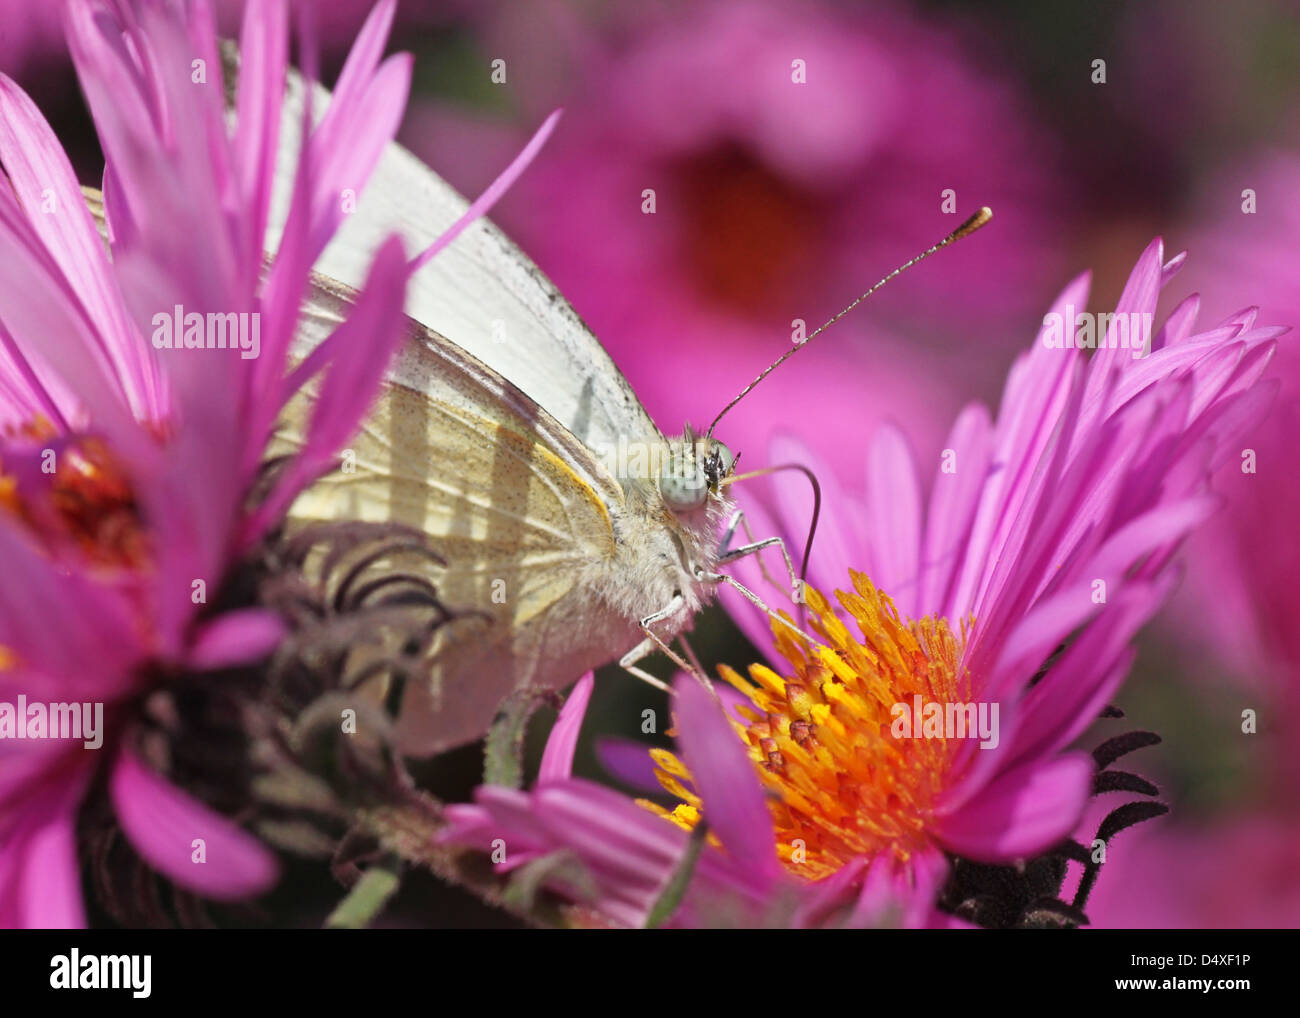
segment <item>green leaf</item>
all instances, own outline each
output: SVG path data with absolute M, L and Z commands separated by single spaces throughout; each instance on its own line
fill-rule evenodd
M 400 885 L 400 877 L 395 862 L 391 867 L 387 865 L 377 865 L 365 871 L 361 877 L 327 919 L 325 926 L 332 929 L 359 929 L 368 927 L 377 917 Z

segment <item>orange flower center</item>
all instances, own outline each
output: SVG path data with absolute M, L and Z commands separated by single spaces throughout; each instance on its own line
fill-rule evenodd
M 14 476 L 5 472 L 0 462 L 0 509 L 19 517 L 50 551 L 73 546 L 95 567 L 138 569 L 147 559 L 147 548 L 136 502 L 126 476 L 107 445 L 95 436 L 81 436 L 64 443 L 61 448 L 42 451 L 41 474 L 48 477 L 48 484 L 37 491 L 23 491 Z M 20 429 L 23 436 L 37 441 L 53 439 L 57 433 L 49 422 L 38 418 Z
M 777 647 L 790 666 L 785 676 L 757 663 L 749 668 L 752 683 L 725 666 L 720 672 L 755 705 L 738 708 L 747 723 L 732 721 L 769 796 L 779 858 L 795 873 L 811 881 L 827 877 L 855 858 L 889 852 L 902 862 L 927 843 L 934 808 L 962 739 L 931 733 L 929 738 L 910 728 L 916 696 L 926 704 L 954 704 L 967 700 L 970 684 L 959 663 L 968 627 L 958 639 L 943 619 L 903 620 L 892 601 L 861 574 L 851 573 L 855 592 L 837 592 L 839 603 L 861 632 L 852 634 L 823 595 L 808 587 L 809 625 L 826 646 L 812 645 L 779 623 L 772 624 Z M 647 801 L 642 804 L 689 830 L 708 809 L 692 789 L 689 771 L 671 752 L 653 750 L 659 781 L 683 802 L 671 812 Z M 909 731 L 901 737 L 900 718 L 905 712 Z

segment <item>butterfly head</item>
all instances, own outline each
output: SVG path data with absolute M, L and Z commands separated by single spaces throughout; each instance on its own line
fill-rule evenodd
M 688 425 L 680 442 L 674 443 L 663 463 L 658 480 L 658 488 L 667 508 L 674 513 L 687 513 L 704 507 L 710 499 L 723 497 L 724 481 L 733 474 L 736 458 L 724 444 L 712 438 L 697 438 Z

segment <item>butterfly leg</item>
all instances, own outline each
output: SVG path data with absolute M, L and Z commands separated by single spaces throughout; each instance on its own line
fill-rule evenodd
M 619 663 L 622 668 L 636 678 L 657 689 L 667 693 L 672 693 L 668 685 L 649 673 L 637 667 L 634 663 L 653 653 L 656 648 L 651 640 L 646 639 L 621 659 Z
M 737 508 L 728 521 L 728 525 L 719 543 L 718 552 L 719 557 L 729 554 L 731 542 L 735 537 L 738 528 L 742 529 L 747 540 L 751 545 L 756 540 L 750 528 L 743 510 Z M 760 571 L 763 577 L 771 586 L 782 589 L 776 579 L 769 573 L 766 561 L 760 557 L 758 561 Z
M 686 607 L 685 599 L 678 592 L 666 607 L 640 620 L 640 626 L 646 638 L 619 660 L 620 667 L 636 677 L 661 690 L 670 691 L 663 682 L 635 665 L 658 649 L 669 657 L 678 667 L 693 674 L 707 685 L 708 681 L 699 669 L 679 656 L 652 628 L 657 623 L 685 611 Z
M 677 639 L 681 646 L 683 653 L 692 666 L 692 670 L 699 676 L 703 677 L 705 674 L 704 669 L 698 657 L 683 632 L 678 634 Z
M 811 644 L 820 645 L 816 639 L 770 607 L 755 593 L 727 574 L 697 570 L 696 577 L 700 582 L 715 585 L 724 583 L 734 588 L 743 596 L 774 620 L 785 626 Z
M 778 537 L 755 540 L 745 519 L 743 510 L 737 509 L 732 517 L 720 543 L 717 564 L 724 565 L 757 553 L 769 547 L 776 547 L 780 550 L 790 582 L 791 600 L 796 604 L 804 604 L 803 582 L 794 569 L 792 560 L 782 538 Z M 742 527 L 749 542 L 735 549 L 728 548 L 738 527 Z M 780 586 L 768 573 L 764 561 L 759 557 L 759 564 L 764 578 L 775 586 Z

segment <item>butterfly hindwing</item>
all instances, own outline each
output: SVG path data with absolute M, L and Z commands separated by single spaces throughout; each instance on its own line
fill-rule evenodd
M 465 618 L 446 625 L 431 655 L 431 683 L 408 698 L 400 725 L 406 751 L 427 753 L 481 734 L 503 696 L 523 685 L 565 683 L 591 665 L 576 638 L 592 608 L 582 581 L 610 568 L 616 551 L 612 514 L 620 513 L 624 494 L 616 482 L 582 444 L 507 381 L 443 338 L 410 321 L 411 334 L 373 408 L 345 451 L 340 468 L 323 476 L 298 497 L 290 512 L 291 525 L 346 520 L 403 524 L 420 530 L 446 566 L 428 565 L 428 575 L 445 607 Z M 348 299 L 343 287 L 319 279 L 296 352 L 302 355 L 340 319 Z M 271 456 L 300 450 L 315 388 L 310 382 L 292 401 L 273 440 Z

